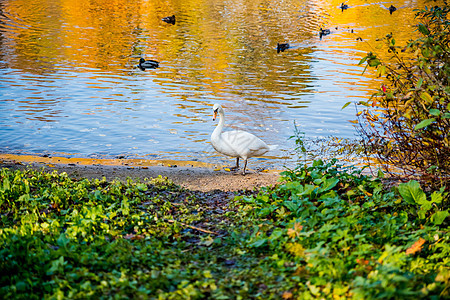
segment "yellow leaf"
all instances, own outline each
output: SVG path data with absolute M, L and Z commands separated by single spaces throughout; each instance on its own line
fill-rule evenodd
M 299 223 L 295 223 L 294 225 L 294 229 L 298 232 L 300 232 L 303 228 L 303 226 Z
M 293 228 L 289 228 L 287 231 L 287 233 L 290 238 L 294 238 L 296 235 L 296 233 L 294 229 Z
M 286 250 L 292 254 L 296 256 L 300 257 L 304 255 L 304 250 L 305 250 L 301 244 L 297 243 L 287 243 L 286 246 Z
M 48 167 L 53 168 L 56 166 L 52 164 L 47 164 Z
M 290 291 L 285 291 L 282 296 L 283 299 L 291 299 L 293 297 L 293 293 L 289 292 Z
M 380 257 L 379 257 L 377 261 L 381 264 L 386 257 L 388 257 L 389 253 L 390 252 L 384 251 Z
M 299 232 L 303 229 L 303 226 L 299 223 L 295 223 L 293 228 L 288 228 L 287 233 L 290 238 L 293 238 L 297 236 Z
M 425 92 L 421 94 L 420 97 L 427 103 L 432 103 L 433 101 L 433 99 L 429 93 Z

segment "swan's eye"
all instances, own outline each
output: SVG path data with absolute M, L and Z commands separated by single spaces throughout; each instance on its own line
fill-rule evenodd
M 214 112 L 217 113 L 218 111 L 218 109 L 215 109 Z

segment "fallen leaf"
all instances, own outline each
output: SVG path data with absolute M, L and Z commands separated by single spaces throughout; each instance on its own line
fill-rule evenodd
M 288 228 L 287 233 L 290 238 L 293 238 L 298 235 L 298 234 L 303 228 L 303 226 L 299 223 L 295 223 L 294 226 L 294 228 Z
M 369 261 L 364 259 L 358 259 L 357 257 L 356 261 L 358 264 L 363 265 L 368 265 L 369 263 Z
M 422 247 L 426 240 L 422 238 L 418 238 L 420 239 L 414 243 L 411 247 L 406 250 L 406 254 L 408 255 L 411 254 L 415 254 L 416 252 L 420 252 L 422 249 Z
M 288 291 L 285 291 L 282 296 L 283 299 L 291 299 L 293 297 L 293 293 Z
M 137 240 L 144 239 L 144 235 L 138 235 L 130 233 L 125 235 L 124 234 L 123 238 L 129 240 Z
M 306 273 L 307 272 L 304 266 L 302 266 L 298 267 L 294 272 L 293 275 L 298 276 Z
M 295 237 L 296 236 L 296 232 L 293 228 L 289 228 L 287 231 L 288 236 L 291 238 Z

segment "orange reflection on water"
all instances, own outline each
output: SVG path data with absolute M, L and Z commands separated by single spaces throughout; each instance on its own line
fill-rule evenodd
M 342 0 L 326 1 L 218 1 L 157 1 L 91 0 L 69 1 L 16 0 L 4 2 L 3 9 L 9 17 L 4 35 L 15 46 L 7 49 L 15 54 L 9 55 L 11 67 L 34 73 L 52 72 L 59 65 L 63 68 L 73 68 L 127 71 L 135 64 L 141 55 L 161 61 L 164 70 L 157 75 L 162 79 L 171 78 L 210 88 L 214 92 L 232 89 L 236 86 L 247 86 L 261 88 L 275 93 L 299 88 L 298 82 L 305 82 L 310 74 L 310 61 L 320 28 L 331 28 L 333 34 L 328 39 L 341 48 L 357 50 L 352 54 L 359 56 L 377 46 L 375 39 L 382 37 L 389 31 L 395 31 L 398 23 L 414 19 L 413 9 L 423 3 L 397 2 L 399 10 L 390 16 L 383 4 L 352 1 L 348 10 L 342 11 L 338 8 Z M 278 42 L 289 42 L 297 46 L 289 52 L 295 52 L 295 56 L 289 54 L 277 55 L 274 50 Z M 177 14 L 177 23 L 172 25 L 162 22 L 161 17 Z M 406 40 L 412 34 L 404 30 L 397 32 L 400 40 Z M 355 37 L 361 37 L 364 42 L 357 42 Z
M 138 156 L 153 153 L 173 153 L 180 150 L 173 146 L 181 144 L 190 153 L 209 153 L 209 135 L 213 128 L 209 110 L 214 102 L 221 102 L 226 109 L 228 127 L 248 130 L 268 141 L 284 144 L 293 131 L 292 126 L 294 120 L 315 137 L 335 134 L 350 138 L 354 130 L 347 120 L 354 118 L 353 110 L 340 111 L 345 102 L 365 100 L 382 85 L 371 69 L 362 75 L 363 67 L 356 64 L 369 50 L 384 54 L 378 40 L 392 31 L 397 37 L 397 45 L 413 37 L 414 9 L 424 6 L 425 0 L 391 2 L 399 9 L 391 15 L 385 8 L 391 4 L 360 0 L 348 2 L 349 9 L 342 11 L 338 8 L 342 1 L 304 0 L 271 1 L 263 0 L 158 0 L 79 0 L 9 0 L 0 2 L 0 55 L 1 71 L 5 71 L 5 88 L 0 89 L 0 99 L 8 102 L 0 112 L 10 127 L 5 144 L 12 143 L 15 150 L 23 150 L 15 131 L 34 140 L 37 149 L 46 149 L 64 139 L 75 141 L 57 144 L 55 151 L 94 153 L 133 153 L 139 146 Z M 140 57 L 160 61 L 160 68 L 144 71 L 134 68 Z M 36 138 L 36 129 L 50 121 L 53 126 Z M 288 42 L 291 48 L 277 54 L 276 44 Z M 161 18 L 176 14 L 175 25 L 164 23 Z M 330 29 L 331 33 L 319 39 L 319 28 Z M 290 145 L 285 145 L 284 151 L 289 151 Z M 86 147 L 78 148 L 81 141 Z M 124 137 L 132 136 L 126 143 Z M 40 143 L 45 137 L 49 142 Z

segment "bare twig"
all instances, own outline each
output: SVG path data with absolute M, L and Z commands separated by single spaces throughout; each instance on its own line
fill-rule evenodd
M 174 223 L 177 222 L 182 225 L 198 231 L 211 234 L 218 235 L 219 235 L 219 233 L 211 231 L 197 227 L 190 225 L 186 224 L 182 222 L 177 221 L 169 219 L 170 220 L 166 220 L 170 223 Z

